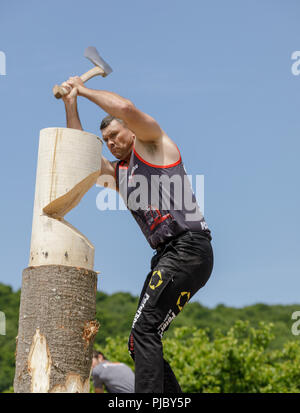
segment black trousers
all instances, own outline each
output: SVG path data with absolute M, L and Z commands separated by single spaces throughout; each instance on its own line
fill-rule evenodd
M 151 260 L 151 270 L 147 276 L 140 298 L 137 311 L 134 318 L 128 344 L 129 352 L 135 363 L 135 393 L 181 393 L 181 388 L 169 364 L 163 357 L 162 338 L 164 333 L 169 327 L 172 321 L 196 292 L 205 285 L 211 274 L 213 267 L 213 251 L 209 239 L 199 233 L 189 231 L 174 239 L 158 250 Z

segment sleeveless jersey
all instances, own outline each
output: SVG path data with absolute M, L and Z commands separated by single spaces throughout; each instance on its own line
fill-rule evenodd
M 128 165 L 125 161 L 118 161 L 116 165 L 116 183 L 119 193 L 122 197 L 126 206 L 134 217 L 152 248 L 155 249 L 181 234 L 187 231 L 199 232 L 211 240 L 211 233 L 200 210 L 187 175 L 181 158 L 175 163 L 168 165 L 154 165 L 144 160 L 133 148 Z

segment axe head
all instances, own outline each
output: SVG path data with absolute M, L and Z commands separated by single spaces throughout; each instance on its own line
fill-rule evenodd
M 100 67 L 104 70 L 105 74 L 103 77 L 107 76 L 108 75 L 112 72 L 112 68 L 102 59 L 95 47 L 89 46 L 91 47 L 86 48 L 84 54 L 84 56 L 90 60 L 93 64 Z

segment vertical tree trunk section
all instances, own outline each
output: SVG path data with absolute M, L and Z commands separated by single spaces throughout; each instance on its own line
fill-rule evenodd
M 49 266 L 29 267 L 23 271 L 23 278 L 20 309 L 18 341 L 16 359 L 16 371 L 14 383 L 15 393 L 34 392 L 89 392 L 89 381 L 91 365 L 93 341 L 98 329 L 98 323 L 94 320 L 96 312 L 96 302 L 97 274 L 93 271 L 81 268 L 53 265 Z
M 92 345 L 98 329 L 98 322 L 94 320 L 96 312 L 97 273 L 93 271 L 94 257 L 94 246 L 85 236 L 64 219 L 65 214 L 78 205 L 83 196 L 96 182 L 101 169 L 101 161 L 102 141 L 95 135 L 82 131 L 66 128 L 47 128 L 40 132 L 39 148 L 29 266 L 23 272 L 16 358 L 16 370 L 14 384 L 15 392 L 89 392 L 89 381 L 92 358 Z

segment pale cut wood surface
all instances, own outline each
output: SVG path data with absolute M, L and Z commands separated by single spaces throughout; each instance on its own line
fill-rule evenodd
M 80 201 L 84 195 L 96 182 L 101 169 L 102 140 L 94 134 L 83 131 L 67 128 L 47 128 L 40 131 L 40 135 L 33 218 L 29 266 L 50 265 L 63 265 L 87 268 L 92 270 L 94 265 L 94 248 L 92 244 L 83 234 L 64 219 L 65 214 L 75 207 Z

